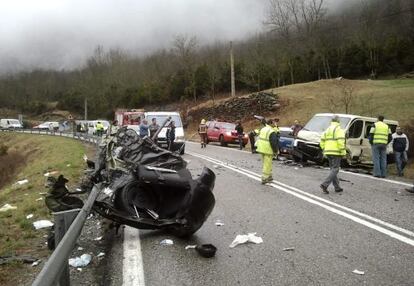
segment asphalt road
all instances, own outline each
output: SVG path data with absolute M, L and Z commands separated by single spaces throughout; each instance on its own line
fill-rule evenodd
M 260 184 L 261 164 L 259 155 L 223 147 L 208 145 L 206 149 L 201 149 L 199 144 L 187 143 L 185 159 L 189 162 L 189 168 L 194 176 L 199 175 L 204 165 L 210 168 L 217 174 L 215 190 L 216 205 L 207 222 L 190 240 L 182 240 L 161 232 L 147 231 L 125 228 L 124 236 L 114 237 L 113 262 L 109 274 L 113 285 L 148 285 L 414 285 L 414 195 L 404 192 L 405 184 L 346 173 L 340 173 L 341 183 L 345 191 L 339 194 L 331 191 L 329 195 L 322 194 L 318 186 L 329 171 L 322 169 L 291 166 L 275 161 L 273 171 L 274 183 L 264 186 Z M 202 258 L 193 249 L 185 250 L 185 245 L 211 243 L 218 248 L 216 256 L 211 259 Z M 238 234 L 245 234 L 255 232 L 264 240 L 261 244 L 248 243 L 229 248 L 230 244 Z M 167 238 L 174 240 L 174 245 L 160 245 L 160 241 Z M 364 271 L 364 275 L 354 274 L 354 270 Z M 214 225 L 219 219 L 224 226 Z M 284 251 L 284 248 L 295 248 L 291 251 Z

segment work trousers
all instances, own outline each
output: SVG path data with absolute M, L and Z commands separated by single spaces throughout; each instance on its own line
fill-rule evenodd
M 207 139 L 207 133 L 199 133 L 201 141 L 201 145 L 203 147 L 201 148 L 206 147 Z
M 387 148 L 387 144 L 373 144 L 372 147 L 372 158 L 374 166 L 373 172 L 375 177 L 386 177 L 387 173 L 387 156 L 386 152 Z
M 403 171 L 407 163 L 408 159 L 407 152 L 400 152 L 394 151 L 395 159 L 396 166 L 397 170 L 399 176 L 403 176 Z
M 262 181 L 269 180 L 271 177 L 272 179 L 272 163 L 273 155 L 271 154 L 261 154 L 263 163 L 262 177 Z
M 243 148 L 243 134 L 238 134 L 239 148 L 241 151 Z
M 329 155 L 327 155 L 328 160 L 330 169 L 330 172 L 328 176 L 322 184 L 324 187 L 328 188 L 331 183 L 332 183 L 335 189 L 336 190 L 340 190 L 341 188 L 339 184 L 338 174 L 340 169 L 341 158 L 343 158 L 341 156 Z
M 249 139 L 251 146 L 251 152 L 254 153 L 255 153 L 256 148 L 255 145 L 255 136 L 252 132 L 250 133 L 249 134 Z

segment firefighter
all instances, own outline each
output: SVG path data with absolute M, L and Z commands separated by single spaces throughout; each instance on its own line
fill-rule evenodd
M 330 125 L 325 132 L 321 136 L 320 146 L 328 160 L 330 169 L 330 174 L 320 186 L 324 194 L 329 194 L 328 187 L 332 183 L 335 189 L 335 192 L 342 192 L 343 190 L 339 184 L 339 180 L 337 176 L 339 172 L 341 160 L 346 155 L 345 142 L 345 134 L 344 130 L 340 127 L 339 118 L 338 116 L 334 116 L 331 121 Z
M 262 184 L 269 183 L 273 181 L 272 174 L 272 161 L 274 153 L 278 151 L 278 142 L 277 135 L 273 128 L 273 120 L 269 119 L 265 126 L 260 130 L 257 142 L 256 143 L 256 147 L 257 147 L 256 151 L 261 154 L 263 162 L 262 180 Z
M 198 130 L 199 136 L 200 134 L 201 144 L 201 148 L 206 148 L 207 138 L 207 129 L 206 120 L 204 119 L 202 119 L 199 126 Z

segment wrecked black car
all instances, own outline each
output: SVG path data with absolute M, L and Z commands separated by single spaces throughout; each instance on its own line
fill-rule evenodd
M 187 167 L 187 163 L 180 155 L 158 147 L 150 137 L 140 138 L 134 130 L 123 127 L 118 130 L 114 136 L 109 137 L 100 146 L 95 168 L 83 185 L 82 189 L 91 189 L 94 184 L 100 184 L 102 190 L 93 207 L 96 212 L 118 224 L 122 224 L 141 229 L 165 229 L 180 237 L 189 236 L 198 230 L 206 220 L 215 205 L 215 199 L 212 192 L 215 181 L 215 175 L 212 170 L 205 168 L 197 179 L 193 179 Z M 88 160 L 88 165 L 93 166 L 92 162 Z

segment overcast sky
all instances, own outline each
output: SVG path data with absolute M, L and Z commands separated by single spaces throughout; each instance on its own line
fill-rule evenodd
M 169 48 L 175 35 L 180 34 L 195 35 L 201 43 L 218 40 L 238 40 L 262 30 L 266 7 L 269 0 L 0 0 L 0 73 L 32 68 L 71 69 L 81 66 L 99 44 L 106 49 L 119 48 L 141 56 L 157 48 Z

